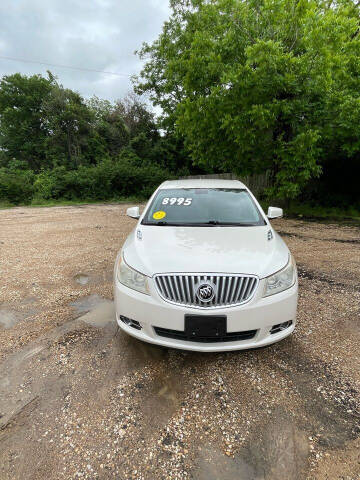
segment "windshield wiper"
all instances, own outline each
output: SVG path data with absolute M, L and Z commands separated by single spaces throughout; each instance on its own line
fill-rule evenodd
M 170 222 L 164 221 L 152 222 L 146 221 L 142 221 L 143 226 L 144 225 L 155 226 L 178 226 L 182 225 L 182 224 Z
M 256 223 L 248 223 L 230 222 L 222 222 L 218 224 L 220 225 L 229 226 L 241 226 L 245 227 L 250 226 L 258 226 L 258 224 Z
M 164 226 L 169 225 L 168 222 L 164 221 L 159 221 L 153 224 L 159 226 Z

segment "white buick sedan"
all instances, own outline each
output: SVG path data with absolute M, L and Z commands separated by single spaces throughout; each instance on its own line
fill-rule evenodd
M 142 214 L 138 207 L 129 208 L 126 214 L 138 220 L 136 227 L 128 237 L 117 257 L 115 266 L 114 291 L 117 323 L 124 331 L 140 340 L 168 347 L 207 352 L 246 349 L 260 347 L 282 340 L 293 332 L 296 319 L 298 288 L 296 264 L 286 245 L 270 224 L 268 220 L 282 216 L 282 209 L 270 207 L 266 216 L 258 202 L 243 183 L 233 180 L 190 180 L 165 181 L 151 197 Z

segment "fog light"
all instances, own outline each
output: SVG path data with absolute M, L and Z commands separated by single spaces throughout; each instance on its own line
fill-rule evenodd
M 122 322 L 129 326 L 138 330 L 141 330 L 142 328 L 139 322 L 135 320 L 133 320 L 125 316 L 121 315 L 119 317 Z
M 292 325 L 293 322 L 291 320 L 272 326 L 272 327 L 270 331 L 270 334 L 274 334 L 284 330 L 288 328 Z

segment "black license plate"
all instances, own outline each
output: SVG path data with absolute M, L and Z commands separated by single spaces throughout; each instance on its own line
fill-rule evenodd
M 207 337 L 215 338 L 219 338 L 225 336 L 227 328 L 226 321 L 226 316 L 218 316 L 196 315 L 185 315 L 185 333 L 188 338 Z

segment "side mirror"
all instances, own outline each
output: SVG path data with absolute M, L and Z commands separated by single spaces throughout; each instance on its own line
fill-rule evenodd
M 132 218 L 139 219 L 140 217 L 140 210 L 138 206 L 134 207 L 128 208 L 126 212 L 127 216 L 131 217 Z
M 281 218 L 283 215 L 283 210 L 282 208 L 274 207 L 269 207 L 268 210 L 267 217 L 270 219 Z

